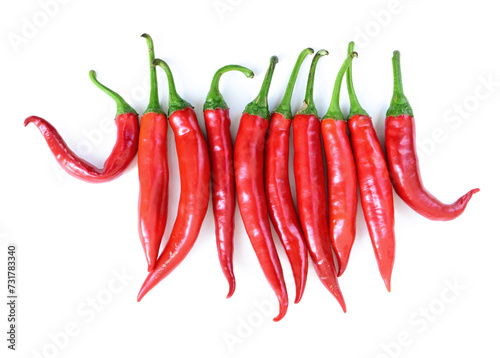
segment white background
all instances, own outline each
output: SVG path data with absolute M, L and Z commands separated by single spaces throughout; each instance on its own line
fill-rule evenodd
M 220 0 L 127 2 L 123 1 L 31 0 L 0 4 L 0 100 L 2 104 L 2 126 L 0 132 L 0 291 L 5 295 L 7 243 L 18 245 L 18 352 L 6 350 L 7 310 L 0 310 L 0 356 L 41 357 L 157 357 L 232 357 L 283 356 L 382 357 L 498 356 L 499 287 L 498 149 L 500 82 L 497 9 L 487 0 L 449 2 L 393 0 L 335 2 L 309 1 Z M 391 294 L 386 291 L 379 275 L 362 214 L 358 211 L 358 233 L 347 271 L 339 280 L 349 309 L 345 315 L 310 267 L 305 293 L 299 305 L 291 305 L 285 319 L 274 324 L 278 304 L 263 275 L 237 212 L 234 257 L 237 286 L 234 296 L 226 301 L 227 286 L 217 259 L 211 206 L 196 244 L 184 262 L 139 304 L 135 299 L 147 271 L 137 232 L 138 179 L 136 162 L 116 181 L 97 185 L 80 182 L 60 170 L 35 126 L 23 127 L 23 120 L 34 113 L 51 121 L 75 150 L 97 166 L 103 163 L 115 140 L 113 102 L 91 84 L 87 71 L 95 69 L 100 80 L 127 98 L 140 114 L 148 104 L 148 56 L 143 31 L 153 35 L 157 56 L 166 60 L 173 70 L 179 93 L 196 107 L 203 131 L 202 106 L 214 71 L 225 64 L 236 63 L 252 68 L 257 74 L 252 81 L 237 73 L 225 74 L 220 87 L 231 109 L 234 137 L 243 107 L 256 96 L 271 54 L 279 57 L 269 98 L 271 110 L 278 105 L 296 56 L 305 46 L 331 51 L 319 62 L 315 89 L 318 111 L 323 116 L 329 103 L 334 77 L 345 55 L 348 40 L 356 40 L 359 57 L 353 64 L 355 86 L 362 105 L 371 115 L 383 143 L 384 116 L 392 94 L 391 52 L 400 49 L 405 90 L 415 113 L 423 179 L 428 189 L 444 202 L 451 202 L 475 186 L 480 188 L 463 215 L 450 223 L 426 221 L 395 196 L 397 251 Z M 168 233 L 175 218 L 179 185 L 174 139 L 169 133 L 170 193 Z M 293 101 L 294 111 L 300 108 L 310 56 L 298 80 Z M 162 103 L 167 107 L 166 80 L 159 70 Z M 286 257 L 278 244 L 286 277 L 292 276 Z M 345 89 L 342 94 L 343 110 L 349 110 Z M 291 301 L 294 295 L 293 280 L 287 280 Z

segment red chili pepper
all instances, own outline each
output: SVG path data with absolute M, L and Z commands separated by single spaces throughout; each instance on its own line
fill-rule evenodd
M 138 302 L 148 292 L 175 269 L 187 255 L 192 248 L 197 238 L 208 207 L 210 192 L 209 184 L 210 180 L 210 169 L 207 145 L 199 126 L 195 112 L 190 104 L 184 100 L 177 94 L 172 74 L 169 67 L 164 61 L 156 59 L 153 64 L 161 67 L 167 75 L 169 86 L 169 121 L 174 133 L 179 164 L 179 169 L 181 184 L 181 190 L 177 216 L 168 241 L 156 264 L 154 270 L 149 273 L 138 295 Z
M 291 265 L 296 288 L 295 303 L 299 303 L 304 291 L 308 268 L 308 254 L 304 236 L 297 213 L 294 206 L 290 185 L 288 164 L 289 158 L 289 143 L 292 114 L 291 107 L 291 97 L 300 68 L 306 56 L 314 52 L 310 47 L 301 52 L 292 71 L 282 102 L 271 116 L 269 131 L 265 146 L 265 185 L 267 202 L 270 218 L 284 248 Z
M 260 265 L 279 302 L 279 314 L 273 320 L 278 321 L 285 316 L 288 306 L 288 298 L 281 265 L 277 251 L 273 241 L 268 215 L 264 185 L 264 155 L 266 131 L 269 124 L 269 116 L 267 96 L 275 66 L 278 61 L 277 57 L 273 56 L 268 69 L 260 91 L 257 97 L 247 105 L 241 118 L 235 142 L 234 161 L 238 205 L 245 228 L 258 259 Z
M 395 249 L 394 218 L 394 209 L 392 188 L 385 158 L 370 117 L 364 109 L 360 106 L 355 93 L 352 80 L 352 68 L 347 69 L 347 83 L 351 106 L 348 123 L 360 187 L 361 202 L 366 222 L 379 269 L 387 290 L 391 291 L 391 276 L 394 263 Z M 348 48 L 348 53 L 352 52 L 355 44 L 351 41 Z
M 74 177 L 84 181 L 93 183 L 106 182 L 116 178 L 123 173 L 135 156 L 137 151 L 139 130 L 139 123 L 137 114 L 134 109 L 125 102 L 123 98 L 113 91 L 101 84 L 96 78 L 95 71 L 91 70 L 89 75 L 93 83 L 100 89 L 111 97 L 115 102 L 117 106 L 117 111 L 115 122 L 117 129 L 117 138 L 114 146 L 110 154 L 104 164 L 103 168 L 99 168 L 80 157 L 71 150 L 55 128 L 48 121 L 36 116 L 29 116 L 24 122 L 24 127 L 30 123 L 34 123 L 38 128 L 42 134 L 60 166 L 68 173 Z
M 229 114 L 229 109 L 219 90 L 219 82 L 222 75 L 229 71 L 239 71 L 251 78 L 255 75 L 250 69 L 236 65 L 229 65 L 221 68 L 214 75 L 204 106 L 204 115 L 208 141 L 208 146 L 212 171 L 212 197 L 216 234 L 216 239 L 219 261 L 224 274 L 229 284 L 229 291 L 226 298 L 231 297 L 235 289 L 235 279 L 233 269 L 233 245 L 235 198 L 235 190 L 233 160 L 233 148 L 230 130 L 231 121 Z
M 418 213 L 429 219 L 444 221 L 451 220 L 462 214 L 473 194 L 477 193 L 479 189 L 473 189 L 461 197 L 452 204 L 444 204 L 425 189 L 421 179 L 416 151 L 415 126 L 412 108 L 403 92 L 400 63 L 400 51 L 395 51 L 392 59 L 394 76 L 394 91 L 390 107 L 387 112 L 385 135 L 386 152 L 390 176 L 395 190 L 405 203 Z
M 303 108 L 293 118 L 294 173 L 296 186 L 298 211 L 301 224 L 316 273 L 323 284 L 335 297 L 345 312 L 346 308 L 344 299 L 338 284 L 336 271 L 329 235 L 327 208 L 327 199 L 321 142 L 320 123 L 313 99 L 314 76 L 318 60 L 324 55 L 328 55 L 327 50 L 321 50 L 316 53 L 311 65 Z
M 329 109 L 321 121 L 321 130 L 325 151 L 328 182 L 330 237 L 334 251 L 339 265 L 338 276 L 342 275 L 347 266 L 352 246 L 355 238 L 356 226 L 357 198 L 357 183 L 356 168 L 347 131 L 347 123 L 340 108 L 340 94 L 342 79 L 347 69 L 351 64 L 356 53 L 351 53 L 344 62 L 337 75 Z
M 141 36 L 146 38 L 149 51 L 150 75 L 151 87 L 150 102 L 141 119 L 138 152 L 138 170 L 140 187 L 139 198 L 139 234 L 148 265 L 148 273 L 154 269 L 162 239 L 165 231 L 168 211 L 168 190 L 169 176 L 167 154 L 167 142 L 168 120 L 159 103 L 156 68 L 152 63 L 155 58 L 152 38 L 146 33 Z

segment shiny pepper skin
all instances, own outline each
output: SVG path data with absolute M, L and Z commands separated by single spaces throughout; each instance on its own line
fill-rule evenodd
M 69 174 L 78 179 L 92 183 L 100 183 L 109 181 L 118 177 L 124 172 L 135 156 L 138 148 L 139 126 L 139 120 L 136 111 L 117 93 L 102 84 L 97 80 L 95 71 L 91 70 L 89 74 L 90 79 L 98 88 L 109 96 L 116 103 L 117 109 L 117 113 L 115 117 L 115 124 L 117 128 L 117 134 L 115 144 L 112 150 L 104 164 L 103 168 L 99 168 L 80 157 L 72 151 L 55 128 L 49 122 L 42 118 L 35 116 L 28 117 L 24 122 L 24 127 L 33 122 L 39 129 L 60 166 Z
M 275 67 L 278 60 L 277 56 L 272 56 L 259 93 L 255 99 L 247 105 L 241 118 L 235 142 L 234 156 L 236 191 L 239 210 L 245 229 L 263 272 L 267 280 L 278 299 L 279 305 L 279 312 L 273 321 L 280 321 L 285 315 L 288 308 L 288 296 L 281 264 L 273 239 L 269 221 L 264 182 L 264 156 L 266 133 L 269 123 L 268 94 Z
M 139 236 L 145 253 L 148 266 L 148 272 L 152 271 L 155 266 L 163 236 L 165 231 L 168 212 L 168 193 L 169 175 L 167 153 L 167 143 L 168 121 L 165 114 L 150 112 L 142 116 L 139 140 L 138 159 L 138 170 L 140 183 L 139 200 Z
M 244 113 L 241 119 L 235 143 L 235 170 L 238 205 L 245 228 L 260 265 L 279 302 L 279 314 L 273 320 L 278 321 L 282 319 L 286 313 L 288 306 L 288 298 L 282 268 L 277 251 L 274 245 L 268 215 L 264 184 L 264 151 L 266 132 L 270 121 L 256 115 L 251 115 Z
M 60 166 L 69 174 L 78 179 L 91 183 L 98 183 L 107 182 L 120 176 L 125 170 L 131 162 L 137 153 L 139 130 L 139 122 L 137 114 L 133 113 L 125 113 L 117 116 L 115 120 L 115 124 L 117 128 L 117 139 L 114 146 L 103 167 L 99 168 L 80 157 L 72 151 L 55 128 L 49 122 L 42 118 L 35 116 L 28 117 L 23 124 L 26 126 L 31 123 L 35 124 L 42 134 Z
M 228 298 L 234 294 L 236 282 L 233 267 L 233 248 L 235 201 L 235 179 L 233 161 L 233 147 L 230 129 L 231 123 L 228 106 L 221 93 L 219 87 L 220 80 L 223 74 L 232 71 L 240 72 L 248 78 L 253 78 L 254 74 L 250 69 L 239 65 L 227 65 L 218 69 L 214 75 L 204 105 L 204 116 L 207 133 L 208 147 L 212 171 L 211 175 L 212 189 L 212 198 L 217 250 L 220 266 L 229 285 Z
M 352 66 L 347 69 L 347 86 L 351 107 L 348 122 L 351 138 L 351 145 L 353 150 L 359 184 L 361 205 L 372 244 L 379 270 L 387 290 L 391 292 L 391 279 L 395 256 L 395 228 L 393 194 L 387 166 L 383 152 L 371 119 L 365 110 L 360 105 L 354 89 L 352 75 Z M 354 49 L 354 42 L 350 42 L 348 46 L 348 53 L 352 53 Z
M 471 190 L 451 204 L 446 204 L 441 202 L 424 188 L 420 174 L 416 152 L 415 131 L 415 127 L 414 118 L 409 115 L 400 115 L 396 117 L 390 116 L 386 118 L 386 146 L 387 160 L 393 185 L 396 192 L 402 199 L 409 206 L 418 213 L 431 220 L 444 221 L 452 220 L 462 214 L 473 194 L 477 193 L 480 189 L 475 189 Z
M 337 280 L 337 274 L 330 240 L 327 211 L 327 200 L 324 165 L 321 144 L 320 121 L 315 115 L 307 115 L 297 114 L 293 119 L 294 170 L 297 194 L 297 204 L 300 221 L 308 246 L 314 269 L 322 283 L 337 300 L 345 313 L 346 309 L 345 302 Z
M 299 219 L 293 201 L 289 180 L 289 148 L 291 120 L 278 113 L 272 113 L 271 121 L 265 148 L 265 183 L 269 214 L 274 227 L 280 238 L 291 265 L 296 288 L 295 303 L 299 302 L 304 292 L 308 269 L 308 253 Z
M 181 183 L 181 190 L 177 215 L 173 228 L 165 248 L 158 259 L 154 270 L 149 273 L 138 295 L 139 302 L 144 295 L 174 270 L 184 259 L 192 248 L 197 238 L 208 208 L 210 192 L 210 170 L 207 144 L 201 132 L 194 110 L 189 107 L 182 110 L 178 110 L 169 116 L 169 121 L 174 133 L 178 158 Z
M 356 168 L 349 138 L 347 132 L 347 123 L 343 120 L 323 119 L 321 122 L 321 131 L 323 139 L 325 153 L 328 182 L 328 193 L 330 234 L 333 248 L 338 260 L 338 276 L 342 275 L 346 269 L 356 232 L 356 218 L 358 198 L 357 197 L 357 179 Z
M 391 291 L 391 278 L 395 255 L 394 209 L 392 188 L 385 158 L 370 117 L 363 115 L 354 115 L 348 121 L 349 128 L 351 135 L 351 142 L 355 159 L 359 183 L 361 203 L 366 222 L 380 272 L 388 291 Z
M 216 232 L 217 249 L 220 263 L 224 274 L 229 283 L 230 288 L 227 297 L 231 297 L 235 289 L 235 279 L 233 267 L 233 241 L 234 229 L 235 195 L 235 184 L 233 162 L 233 147 L 231 138 L 230 127 L 231 123 L 229 115 L 229 109 L 223 109 L 219 108 L 214 110 L 208 109 L 204 111 L 205 122 L 206 126 L 208 141 L 208 145 L 213 175 L 212 176 L 212 198 Z
M 356 231 L 357 195 L 357 181 L 356 168 L 347 131 L 347 125 L 340 107 L 340 94 L 343 77 L 352 64 L 353 59 L 358 54 L 354 52 L 350 52 L 339 70 L 335 82 L 329 107 L 321 122 L 321 132 L 323 140 L 326 160 L 328 195 L 329 229 L 332 246 L 338 260 L 338 276 L 342 275 L 347 266 Z
M 387 161 L 392 182 L 396 192 L 406 204 L 421 215 L 431 220 L 444 221 L 452 220 L 462 214 L 473 194 L 480 192 L 477 188 L 470 191 L 451 204 L 444 204 L 424 188 L 421 178 L 418 162 L 415 135 L 415 122 L 412 109 L 403 91 L 399 51 L 394 51 L 392 60 L 394 77 L 394 85 L 392 101 L 386 115 L 385 128 Z
M 270 218 L 284 248 L 291 266 L 295 284 L 295 304 L 300 301 L 304 291 L 308 272 L 308 254 L 307 247 L 298 216 L 293 200 L 289 176 L 289 157 L 290 133 L 292 118 L 291 99 L 299 71 L 306 57 L 314 53 L 313 48 L 305 48 L 299 55 L 293 68 L 284 94 L 281 102 L 271 116 L 269 129 L 265 147 L 265 182 L 266 196 Z
M 138 212 L 139 220 L 139 237 L 145 254 L 149 272 L 154 269 L 166 226 L 168 211 L 168 192 L 169 176 L 167 148 L 168 120 L 159 103 L 156 66 L 151 65 L 155 58 L 152 38 L 147 34 L 141 35 L 147 40 L 148 48 L 151 86 L 150 95 L 150 102 L 141 119 L 138 153 L 139 198 Z
M 319 50 L 315 55 L 311 63 L 302 109 L 294 116 L 292 122 L 293 129 L 294 167 L 298 213 L 301 225 L 316 274 L 322 283 L 332 295 L 336 298 L 344 312 L 346 312 L 346 305 L 337 280 L 337 269 L 335 265 L 329 232 L 326 185 L 321 140 L 321 125 L 314 102 L 313 94 L 315 71 L 319 60 L 322 56 L 329 55 L 327 50 Z
M 179 166 L 179 172 L 181 184 L 180 189 L 180 195 L 176 219 L 165 248 L 158 259 L 154 270 L 149 273 L 139 292 L 137 300 L 139 301 L 155 286 L 172 272 L 188 255 L 197 239 L 208 208 L 210 193 L 210 165 L 207 144 L 199 126 L 195 111 L 189 103 L 181 98 L 176 91 L 173 76 L 169 67 L 164 61 L 156 59 L 152 62 L 152 66 L 160 66 L 166 73 L 169 85 L 169 114 L 168 119 L 174 135 Z

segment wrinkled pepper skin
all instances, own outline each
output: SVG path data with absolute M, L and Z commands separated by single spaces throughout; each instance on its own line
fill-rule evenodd
M 401 199 L 414 210 L 421 215 L 431 220 L 444 221 L 452 220 L 462 214 L 473 194 L 477 193 L 480 189 L 474 189 L 470 191 L 451 204 L 444 204 L 426 190 L 422 183 L 418 162 L 415 137 L 415 126 L 414 119 L 411 115 L 404 114 L 396 117 L 390 116 L 386 118 L 386 149 L 387 161 L 393 186 L 396 192 Z
M 338 261 L 339 270 L 338 276 L 342 275 L 346 269 L 356 233 L 356 218 L 358 198 L 357 197 L 357 179 L 356 168 L 349 138 L 347 132 L 347 124 L 345 120 L 323 119 L 321 122 L 321 131 L 323 139 L 326 162 L 328 185 L 328 196 L 330 232 L 330 237 L 332 240 L 332 245 Z
M 270 121 L 257 115 L 244 113 L 241 118 L 235 144 L 234 158 L 237 196 L 238 204 L 242 219 L 246 230 L 261 267 L 279 302 L 279 314 L 273 320 L 278 321 L 282 319 L 286 313 L 288 306 L 288 298 L 282 268 L 276 248 L 274 244 L 268 214 L 264 184 L 264 153 L 266 133 Z
M 390 291 L 392 270 L 394 265 L 395 253 L 394 208 L 392 187 L 384 155 L 370 117 L 365 115 L 355 115 L 348 119 L 348 124 L 351 135 L 351 142 L 356 164 L 360 193 L 361 204 L 379 269 L 387 289 Z
M 210 169 L 208 151 L 206 141 L 202 134 L 193 108 L 188 107 L 181 110 L 177 110 L 169 115 L 169 122 L 174 134 L 178 159 L 181 184 L 181 190 L 177 215 L 173 228 L 165 248 L 158 259 L 154 270 L 149 273 L 138 295 L 138 301 L 156 285 L 173 271 L 184 259 L 192 248 L 197 238 L 206 214 L 208 207 L 210 192 Z
M 320 120 L 314 114 L 296 114 L 293 119 L 294 171 L 297 195 L 297 204 L 300 221 L 306 240 L 315 271 L 323 284 L 337 300 L 345 313 L 346 307 L 344 299 L 339 287 L 329 233 L 327 210 L 327 198 L 323 157 L 321 143 Z
M 220 263 L 224 274 L 229 283 L 230 288 L 227 297 L 231 297 L 235 289 L 235 279 L 233 267 L 233 241 L 234 231 L 235 195 L 235 183 L 233 161 L 233 148 L 230 130 L 231 121 L 228 108 L 224 109 L 218 108 L 214 110 L 208 109 L 204 110 L 205 125 L 207 132 L 209 153 L 210 157 L 212 172 L 212 197 L 216 234 L 217 249 Z
M 299 302 L 304 292 L 308 269 L 308 254 L 307 247 L 293 199 L 289 179 L 289 148 L 291 121 L 279 113 L 272 113 L 265 151 L 265 184 L 269 215 L 291 264 L 296 288 L 295 303 Z
M 80 157 L 70 149 L 54 126 L 44 119 L 36 116 L 30 116 L 24 121 L 24 126 L 33 123 L 39 129 L 60 166 L 69 174 L 78 179 L 91 183 L 98 183 L 107 182 L 120 176 L 126 169 L 137 153 L 139 132 L 139 122 L 137 114 L 129 112 L 118 115 L 115 119 L 115 124 L 117 128 L 117 136 L 115 144 L 110 154 L 104 164 L 103 168 L 99 168 Z

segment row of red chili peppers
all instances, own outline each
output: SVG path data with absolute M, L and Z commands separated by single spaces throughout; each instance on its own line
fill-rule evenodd
M 55 128 L 42 118 L 33 116 L 25 119 L 25 125 L 32 122 L 39 128 L 60 165 L 74 177 L 90 182 L 110 181 L 122 174 L 138 151 L 139 195 L 139 235 L 146 256 L 149 273 L 138 295 L 138 300 L 170 273 L 186 256 L 196 241 L 208 207 L 210 192 L 210 173 L 218 255 L 223 272 L 229 283 L 229 298 L 236 288 L 233 267 L 233 239 L 235 203 L 236 197 L 245 228 L 266 277 L 278 298 L 280 309 L 276 321 L 285 315 L 288 305 L 288 297 L 280 261 L 272 236 L 269 217 L 290 261 L 296 287 L 295 303 L 299 303 L 304 291 L 308 268 L 308 254 L 319 279 L 338 301 L 345 312 L 346 306 L 337 279 L 346 269 L 356 232 L 357 186 L 359 182 L 361 204 L 381 275 L 389 292 L 395 251 L 393 187 L 399 196 L 418 213 L 432 220 L 451 220 L 460 215 L 477 189 L 472 190 L 450 205 L 442 203 L 424 189 L 420 176 L 415 146 L 415 128 L 412 110 L 402 90 L 399 52 L 395 51 L 393 56 L 394 92 L 386 120 L 385 156 L 370 118 L 359 104 L 353 86 L 351 64 L 355 56 L 354 43 L 349 44 L 348 55 L 338 73 L 327 113 L 320 120 L 313 99 L 314 75 L 319 58 L 329 53 L 325 50 L 318 51 L 311 62 L 303 108 L 293 116 L 291 108 L 291 97 L 300 68 L 306 57 L 314 52 L 310 47 L 301 52 L 292 71 L 282 102 L 270 116 L 268 106 L 268 94 L 277 59 L 273 55 L 258 96 L 247 105 L 241 118 L 233 150 L 228 107 L 219 90 L 219 79 L 226 72 L 235 70 L 253 78 L 251 69 L 236 65 L 224 66 L 215 73 L 204 107 L 204 115 L 208 141 L 207 145 L 192 106 L 177 94 L 172 74 L 168 65 L 155 57 L 152 38 L 144 33 L 148 45 L 151 83 L 150 102 L 139 123 L 138 115 L 119 95 L 98 82 L 94 71 L 90 72 L 91 80 L 117 103 L 117 141 L 103 168 L 98 168 L 78 156 L 68 147 Z M 158 256 L 167 220 L 168 194 L 167 121 L 173 129 L 178 156 L 181 188 L 177 217 L 163 252 Z M 164 113 L 159 103 L 156 66 L 166 71 L 169 88 L 169 104 L 168 115 Z M 290 129 L 293 125 L 294 172 L 297 196 L 297 211 L 294 206 L 288 171 Z M 347 121 L 340 108 L 340 89 L 345 72 L 351 107 Z M 323 151 L 326 157 L 326 184 Z

